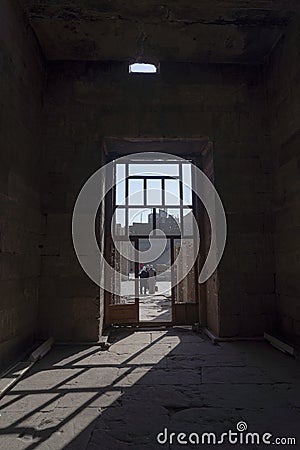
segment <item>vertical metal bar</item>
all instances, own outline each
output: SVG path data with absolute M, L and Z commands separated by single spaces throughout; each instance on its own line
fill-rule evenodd
M 134 254 L 135 263 L 134 261 L 135 273 L 135 298 L 136 314 L 137 322 L 139 322 L 139 261 L 137 257 L 138 256 L 139 246 L 139 240 L 138 238 L 134 238 L 135 256 Z
M 181 234 L 183 237 L 184 233 L 183 214 L 183 177 L 182 164 L 179 164 L 179 186 L 180 204 L 180 222 Z
M 173 285 L 174 283 L 174 269 L 175 271 L 174 262 L 174 238 L 170 238 L 170 249 L 171 269 L 171 284 L 172 288 L 171 289 L 171 293 L 172 313 L 172 322 L 175 322 L 175 286 Z
M 129 186 L 129 165 L 127 162 L 125 165 L 125 204 L 128 205 Z
M 180 202 L 180 206 L 183 206 L 183 175 L 182 164 L 179 164 L 179 188 Z
M 144 191 L 144 206 L 148 205 L 147 204 L 147 178 L 144 178 L 144 183 L 143 187 Z
M 155 230 L 157 225 L 156 210 L 156 208 L 153 208 L 152 213 L 153 211 L 153 225 L 152 230 Z
M 129 172 L 129 165 L 126 161 L 125 166 L 125 235 L 129 235 L 129 227 L 128 208 L 128 204 L 129 186 L 129 178 L 128 180 Z

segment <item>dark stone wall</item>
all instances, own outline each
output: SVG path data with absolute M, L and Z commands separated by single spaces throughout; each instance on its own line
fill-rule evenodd
M 205 135 L 213 142 L 214 180 L 223 201 L 228 221 L 228 238 L 225 253 L 216 276 L 207 282 L 208 301 L 207 310 L 208 326 L 217 334 L 223 336 L 257 336 L 277 325 L 287 335 L 299 335 L 299 232 L 300 218 L 298 197 L 299 191 L 299 26 L 294 22 L 271 56 L 265 67 L 244 65 L 169 63 L 162 62 L 159 76 L 129 74 L 125 63 L 71 62 L 47 63 L 47 83 L 45 87 L 45 71 L 35 39 L 16 3 L 3 1 L 0 8 L 0 131 L 1 135 L 0 176 L 0 355 L 2 364 L 33 341 L 38 328 L 38 338 L 46 338 L 51 335 L 60 340 L 97 340 L 99 328 L 100 295 L 98 287 L 92 283 L 81 269 L 73 250 L 71 231 L 72 212 L 76 198 L 84 182 L 104 162 L 103 139 L 108 137 L 157 138 L 198 138 Z
M 212 303 L 208 308 L 213 316 L 209 322 L 214 332 L 223 336 L 248 336 L 259 335 L 273 324 L 275 307 L 274 302 L 274 256 L 272 246 L 273 225 L 272 210 L 272 160 L 268 139 L 263 130 L 264 125 L 263 108 L 265 100 L 262 73 L 260 67 L 229 65 L 202 65 L 162 63 L 159 76 L 127 74 L 127 65 L 115 63 L 60 63 L 50 63 L 46 100 L 46 114 L 47 130 L 45 135 L 43 209 L 47 223 L 46 234 L 42 258 L 41 303 L 39 322 L 41 335 L 45 337 L 52 332 L 58 339 L 96 339 L 98 331 L 99 291 L 82 271 L 74 255 L 71 238 L 71 216 L 75 200 L 84 182 L 101 165 L 102 151 L 102 138 L 107 137 L 145 137 L 186 138 L 208 136 L 214 145 L 215 182 L 224 203 L 228 220 L 228 238 L 226 250 L 218 274 L 219 298 L 215 295 L 216 283 L 211 283 Z
M 300 22 L 299 18 L 291 24 L 288 32 L 283 38 L 273 53 L 265 72 L 267 92 L 267 107 L 268 127 L 271 138 L 271 150 L 274 157 L 274 181 L 275 201 L 274 205 L 275 217 L 275 232 L 276 276 L 276 289 L 279 318 L 279 331 L 288 336 L 300 336 L 300 310 L 299 306 L 300 292 L 300 203 L 299 199 L 300 193 L 300 60 L 299 56 L 300 36 Z
M 40 267 L 40 251 L 39 247 L 41 235 L 40 187 L 39 182 L 41 114 L 42 108 L 42 92 L 44 81 L 44 70 L 37 45 L 30 28 L 26 23 L 17 2 L 5 0 L 0 3 L 0 132 L 1 139 L 0 150 L 0 366 L 4 365 L 19 352 L 24 351 L 27 345 L 31 345 L 35 334 L 38 306 L 38 290 Z

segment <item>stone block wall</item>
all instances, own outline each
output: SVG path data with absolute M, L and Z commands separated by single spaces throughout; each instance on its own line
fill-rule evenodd
M 38 307 L 38 297 L 40 265 L 41 214 L 40 203 L 40 170 L 41 154 L 40 150 L 41 122 L 45 73 L 37 44 L 31 29 L 27 24 L 16 1 L 5 0 L 0 3 L 0 132 L 1 139 L 0 146 L 0 366 L 4 365 L 18 353 L 23 351 L 31 345 L 35 336 Z
M 300 224 L 300 86 L 300 60 L 299 56 L 300 36 L 300 19 L 295 18 L 287 33 L 279 43 L 272 55 L 265 71 L 265 77 L 267 100 L 267 107 L 266 114 L 268 121 L 268 131 L 271 137 L 271 152 L 274 157 L 274 175 L 275 197 L 274 211 L 276 220 L 274 224 L 275 232 L 274 246 L 276 259 L 276 292 L 278 307 L 278 327 L 280 332 L 289 336 L 300 336 Z
M 209 327 L 220 336 L 258 336 L 277 327 L 286 335 L 300 335 L 299 298 L 299 236 L 300 216 L 298 196 L 299 192 L 299 148 L 300 141 L 299 118 L 299 20 L 293 23 L 264 66 L 200 64 L 161 62 L 159 75 L 129 74 L 127 64 L 115 62 L 49 62 L 44 64 L 34 37 L 15 0 L 4 0 L 0 6 L 0 129 L 1 137 L 0 160 L 0 365 L 32 342 L 35 336 L 46 338 L 51 335 L 60 340 L 97 340 L 99 329 L 100 294 L 98 287 L 92 283 L 81 269 L 73 250 L 71 231 L 72 210 L 81 187 L 91 174 L 104 163 L 103 139 L 110 137 L 123 138 L 196 138 L 207 136 L 213 144 L 215 184 L 223 201 L 228 221 L 228 237 L 226 249 L 216 277 L 207 284 Z
M 71 215 L 75 200 L 84 182 L 101 165 L 103 137 L 121 137 L 188 138 L 208 135 L 214 146 L 215 182 L 224 203 L 228 220 L 228 239 L 226 251 L 219 270 L 220 303 L 212 308 L 217 314 L 214 331 L 224 336 L 259 335 L 272 324 L 274 317 L 274 267 L 273 263 L 271 199 L 272 195 L 272 163 L 265 141 L 262 108 L 264 97 L 262 72 L 260 68 L 248 66 L 161 63 L 160 75 L 129 74 L 125 63 L 69 62 L 50 63 L 46 100 L 46 113 L 47 131 L 45 136 L 43 208 L 47 223 L 42 262 L 40 332 L 44 337 L 50 332 L 63 339 L 92 339 L 97 337 L 97 320 L 99 309 L 99 291 L 82 271 L 74 255 L 71 239 Z

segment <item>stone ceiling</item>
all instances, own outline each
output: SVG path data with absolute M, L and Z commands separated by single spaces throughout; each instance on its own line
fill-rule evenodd
M 24 8 L 47 59 L 52 60 L 123 60 L 168 61 L 183 61 L 213 63 L 261 63 L 276 44 L 298 7 L 298 0 L 168 0 L 20 0 Z

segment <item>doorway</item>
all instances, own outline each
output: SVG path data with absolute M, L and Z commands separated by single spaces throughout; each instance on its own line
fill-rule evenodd
M 172 322 L 173 318 L 172 306 L 175 300 L 172 290 L 172 271 L 173 257 L 174 253 L 171 249 L 173 242 L 169 237 L 166 241 L 165 248 L 158 258 L 146 262 L 143 257 L 143 254 L 150 249 L 150 243 L 148 237 L 144 238 L 138 238 L 138 247 L 140 256 L 139 261 L 139 318 L 141 322 Z M 153 246 L 160 246 L 160 239 L 153 239 Z M 146 278 L 141 278 L 144 273 Z
M 107 246 L 107 255 L 111 265 L 117 270 L 112 282 L 114 293 L 107 293 L 106 299 L 105 324 L 140 324 L 144 325 L 173 324 L 186 321 L 197 322 L 199 294 L 196 280 L 197 268 L 197 261 L 194 257 L 195 219 L 194 220 L 195 207 L 193 193 L 193 166 L 192 161 L 170 156 L 168 160 L 162 161 L 147 157 L 139 159 L 131 155 L 115 161 L 114 167 L 115 187 L 111 195 L 111 207 L 107 208 L 107 213 L 111 212 L 111 228 Z M 196 262 L 189 268 L 190 261 Z

